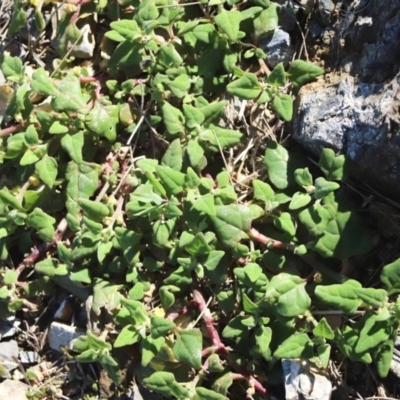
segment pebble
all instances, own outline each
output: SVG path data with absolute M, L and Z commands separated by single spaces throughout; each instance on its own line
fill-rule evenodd
M 17 368 L 19 366 L 18 359 L 18 343 L 14 340 L 9 341 L 0 342 L 0 357 L 1 375 L 3 378 L 7 378 L 11 377 L 10 372 Z M 4 398 L 0 396 L 0 399 Z
M 0 339 L 11 337 L 15 335 L 18 327 L 19 327 L 21 323 L 20 319 L 19 321 L 15 316 L 12 316 L 5 319 L 1 319 L 0 322 Z M 1 109 L 1 103 L 0 105 L 0 111 Z M 1 110 L 0 113 L 1 115 Z
M 71 341 L 85 334 L 85 331 L 76 327 L 71 326 L 61 323 L 57 322 L 53 322 L 50 327 L 48 335 L 48 341 L 50 348 L 56 351 L 61 351 L 61 348 L 68 347 L 66 348 L 71 348 L 70 345 Z
M 0 384 L 0 399 L 7 399 L 12 398 L 12 400 L 28 400 L 26 393 L 30 387 L 21 382 L 13 380 L 7 379 Z
M 289 33 L 285 31 L 278 27 L 273 33 L 261 39 L 259 43 L 259 47 L 266 53 L 267 57 L 266 61 L 269 66 L 273 68 L 277 65 L 282 62 L 286 67 L 292 59 L 294 52 Z

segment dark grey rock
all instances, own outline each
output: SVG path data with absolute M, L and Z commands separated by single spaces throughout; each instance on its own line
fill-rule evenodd
M 325 25 L 329 25 L 331 18 L 333 12 L 335 8 L 335 5 L 332 0 L 319 0 L 318 3 L 318 10 L 322 20 L 323 21 Z
M 273 68 L 278 64 L 282 62 L 286 67 L 293 57 L 294 51 L 289 33 L 285 31 L 278 27 L 273 33 L 266 37 L 261 39 L 259 43 L 259 47 L 266 53 L 267 57 L 266 61 L 269 66 Z
M 329 147 L 340 153 L 346 154 L 353 162 L 352 170 L 355 176 L 376 188 L 379 192 L 400 200 L 400 117 L 398 112 L 400 105 L 400 60 L 398 56 L 400 49 L 400 2 L 377 0 L 373 3 L 366 0 L 353 1 L 355 8 L 350 6 L 334 28 L 340 40 L 334 39 L 332 43 L 331 66 L 336 67 L 327 77 L 300 89 L 296 115 L 293 125 L 293 138 L 317 155 L 325 147 Z M 339 46 L 339 51 L 335 51 L 335 46 Z

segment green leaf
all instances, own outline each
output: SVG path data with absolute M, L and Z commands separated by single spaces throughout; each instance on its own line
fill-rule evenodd
M 279 229 L 287 233 L 292 236 L 294 236 L 296 232 L 296 228 L 294 219 L 292 217 L 289 213 L 285 212 L 283 212 L 278 216 L 274 217 L 274 225 Z
M 99 361 L 101 365 L 107 372 L 107 373 L 115 385 L 119 386 L 120 385 L 122 381 L 122 377 L 118 363 L 113 359 L 109 353 L 105 353 L 99 360 Z
M 338 183 L 334 182 L 326 181 L 324 177 L 320 177 L 315 180 L 315 189 L 314 196 L 316 199 L 320 199 L 326 196 L 330 193 L 338 189 L 340 186 Z
M 152 336 L 147 336 L 146 338 L 142 340 L 141 345 L 142 343 L 142 367 L 146 367 L 151 361 L 160 351 L 165 342 L 165 338 L 163 337 L 159 337 L 155 338 Z
M 277 112 L 278 116 L 282 118 L 285 121 L 291 121 L 293 114 L 293 101 L 291 96 L 290 95 L 278 93 L 274 98 L 272 104 L 273 109 Z
M 311 186 L 313 183 L 313 179 L 311 174 L 308 169 L 309 168 L 300 168 L 295 170 L 294 175 L 296 183 L 301 186 L 306 187 Z
M 267 202 L 273 199 L 274 195 L 274 192 L 270 185 L 257 179 L 252 181 L 254 192 L 254 198 L 262 201 Z
M 162 159 L 162 165 L 169 167 L 174 170 L 176 171 L 180 171 L 182 167 L 183 160 L 182 149 L 181 143 L 179 138 L 178 138 L 171 142 L 166 151 Z
M 385 266 L 382 270 L 380 276 L 380 280 L 385 284 L 388 289 L 389 294 L 400 293 L 400 258 L 395 261 Z M 1 190 L 0 193 L 1 195 Z
M 392 331 L 391 326 L 392 322 L 389 318 L 389 320 L 380 321 L 378 316 L 375 315 L 370 312 L 368 312 L 364 315 L 363 320 L 364 324 L 359 334 L 359 338 L 356 345 L 355 350 L 356 353 L 361 354 L 365 352 L 373 349 L 383 342 L 387 342 Z
M 233 146 L 240 143 L 243 136 L 243 134 L 235 130 L 228 129 L 224 128 L 211 124 L 210 123 L 209 130 L 205 130 L 200 133 L 199 139 L 209 142 L 212 146 L 213 151 L 219 151 L 220 146 L 222 149 L 226 147 Z
M 254 19 L 254 36 L 257 38 L 268 32 L 273 31 L 278 27 L 279 21 L 279 12 L 280 6 L 275 3 L 271 3 L 269 7 L 264 10 L 259 14 L 257 18 Z
M 52 188 L 58 173 L 58 167 L 57 162 L 54 158 L 46 156 L 41 160 L 36 163 L 35 167 L 38 173 L 40 179 L 50 188 Z
M 182 98 L 187 95 L 191 85 L 191 81 L 188 75 L 184 74 L 177 76 L 174 80 L 167 83 L 168 88 L 169 88 L 174 96 L 178 98 Z M 182 106 L 185 107 L 185 105 Z
M 382 289 L 368 288 L 362 288 L 358 289 L 355 289 L 355 292 L 362 301 L 367 304 L 373 307 L 379 308 L 384 306 L 384 305 L 387 301 L 388 295 L 387 291 Z
M 224 338 L 231 339 L 237 339 L 237 338 L 242 336 L 247 332 L 247 328 L 242 324 L 242 321 L 246 318 L 242 315 L 238 315 L 229 321 L 228 326 L 227 324 L 223 330 L 222 335 Z
M 229 94 L 236 96 L 242 99 L 248 100 L 252 100 L 258 97 L 261 93 L 262 87 L 259 83 L 256 75 L 252 73 L 244 73 L 239 79 L 232 82 L 227 85 L 226 89 Z
M 195 37 L 199 40 L 203 42 L 208 44 L 213 43 L 216 39 L 216 32 L 215 28 L 212 24 L 208 23 L 204 23 L 206 24 L 201 24 L 195 27 L 192 32 Z
M 99 172 L 97 165 L 87 163 L 77 164 L 73 162 L 70 162 L 67 167 L 66 178 L 68 182 L 67 187 L 67 193 L 71 198 L 76 200 L 79 198 L 87 198 L 91 197 L 98 188 Z
M 51 242 L 54 238 L 55 231 L 53 226 L 56 221 L 54 218 L 44 212 L 39 208 L 35 208 L 29 215 L 26 222 L 29 227 L 35 228 L 38 232 L 39 237 L 43 240 L 47 242 Z
M 86 100 L 81 91 L 81 88 L 79 78 L 77 77 L 71 72 L 62 80 L 58 87 L 58 92 L 56 96 L 52 98 L 52 105 L 56 111 L 61 112 L 77 112 L 79 111 L 85 113 L 86 111 Z
M 235 42 L 238 40 L 239 31 L 241 19 L 241 13 L 238 11 L 224 11 L 215 16 L 214 21 L 219 28 L 227 35 L 230 41 Z
M 327 148 L 322 150 L 319 162 L 319 166 L 322 172 L 323 172 L 327 179 L 332 180 L 341 180 L 345 179 L 348 174 L 348 164 L 344 155 L 336 156 L 333 150 Z
M 122 329 L 113 345 L 115 348 L 122 347 L 136 343 L 140 340 L 141 337 L 138 330 L 132 325 L 127 325 Z
M 370 248 L 372 244 L 372 240 L 370 235 L 363 227 L 357 215 L 353 212 L 347 211 L 349 212 L 340 212 L 336 214 L 335 218 L 328 223 L 324 231 L 323 235 L 319 238 L 314 247 L 317 252 L 324 257 L 334 257 L 345 260 L 352 256 L 360 254 L 365 254 Z
M 99 102 L 95 102 L 94 106 L 86 116 L 86 123 L 88 128 L 100 136 L 102 136 L 109 140 L 109 141 L 114 142 L 116 138 L 117 133 L 116 128 L 119 121 L 118 114 L 118 107 L 114 105 L 108 106 L 102 106 Z
M 194 398 L 194 400 L 228 400 L 227 397 L 216 392 L 205 388 L 203 387 L 197 387 L 196 390 L 196 394 Z
M 372 362 L 371 356 L 368 352 L 359 354 L 355 351 L 356 344 L 358 340 L 359 336 L 358 330 L 353 328 L 349 326 L 345 326 L 343 329 L 343 333 L 341 333 L 336 330 L 335 339 L 339 348 L 344 355 L 349 358 L 353 361 L 361 361 L 368 364 Z
M 59 265 L 55 259 L 50 258 L 46 258 L 46 259 L 39 262 L 35 264 L 35 271 L 41 274 L 49 277 L 66 275 L 68 273 L 68 269 L 66 265 L 65 264 L 61 264 Z
M 43 68 L 39 68 L 33 73 L 32 77 L 31 86 L 34 91 L 38 93 L 42 93 L 49 96 L 54 96 L 57 94 L 57 90 L 47 71 L 46 72 Z
M 322 318 L 318 323 L 318 325 L 313 329 L 313 333 L 315 336 L 322 337 L 322 338 L 330 340 L 334 339 L 334 333 L 332 329 L 326 320 L 326 318 Z
M 318 236 L 324 233 L 326 227 L 328 223 L 331 219 L 331 214 L 327 208 L 327 207 L 319 205 L 312 205 L 312 206 L 303 210 L 299 214 L 299 218 L 302 224 L 304 224 L 309 231 L 313 236 Z
M 390 367 L 393 359 L 394 345 L 393 340 L 387 341 L 389 342 L 381 343 L 378 348 L 374 353 L 374 361 L 377 367 L 378 375 L 382 378 L 386 378 L 390 370 Z
M 101 308 L 104 307 L 111 311 L 116 309 L 120 304 L 122 295 L 120 293 L 122 285 L 114 285 L 107 281 L 103 280 L 99 278 L 95 278 L 93 286 L 93 298 L 92 309 L 95 314 L 99 316 L 101 312 Z
M 296 192 L 293 196 L 291 201 L 289 205 L 289 209 L 292 210 L 296 210 L 301 208 L 309 204 L 311 200 L 311 196 L 307 194 L 299 192 Z
M 354 313 L 360 305 L 361 301 L 356 293 L 354 289 L 358 289 L 361 288 L 361 284 L 357 281 L 353 280 L 349 280 L 341 284 L 325 285 L 327 286 L 318 285 L 315 290 L 315 294 L 318 299 L 324 303 L 337 308 L 347 314 L 354 314 Z
M 273 184 L 275 186 L 279 189 L 285 189 L 288 185 L 288 162 L 289 158 L 288 151 L 282 146 L 276 142 L 272 140 L 267 140 L 267 147 L 264 159 L 264 162 L 267 168 L 268 172 L 269 178 Z
M 275 66 L 275 67 L 267 79 L 267 83 L 273 86 L 277 87 L 281 87 L 285 86 L 286 82 L 286 76 L 284 68 L 283 63 L 279 63 L 279 64 Z
M 185 330 L 181 329 L 176 329 L 175 332 L 177 338 L 175 344 L 173 348 L 173 352 L 175 356 L 178 360 L 187 364 L 191 367 L 195 369 L 201 369 L 201 358 L 202 346 L 203 340 L 201 331 L 197 329 L 189 329 Z
M 72 135 L 67 134 L 62 137 L 61 142 L 62 147 L 68 154 L 73 161 L 78 164 L 82 163 L 83 160 L 82 155 L 82 150 L 84 143 L 84 135 L 82 130 Z
M 184 399 L 189 398 L 189 394 L 188 390 L 179 384 L 175 379 L 174 375 L 169 372 L 159 371 L 143 379 L 143 383 L 147 388 L 167 397 L 174 396 L 178 399 Z
M 255 332 L 255 340 L 261 355 L 263 356 L 266 361 L 270 361 L 271 354 L 270 345 L 272 337 L 272 329 L 269 327 L 259 326 Z
M 49 129 L 49 133 L 52 134 L 61 134 L 69 132 L 69 129 L 67 125 L 64 125 L 62 124 L 58 121 L 54 121 L 50 127 Z
M 274 353 L 274 357 L 280 359 L 284 358 L 286 359 L 305 358 L 309 358 L 310 354 L 312 355 L 312 343 L 309 338 L 307 334 L 295 332 L 295 333 L 285 340 L 279 345 Z
M 161 317 L 156 316 L 152 316 L 151 319 L 151 334 L 154 338 L 161 337 L 167 335 L 169 331 L 175 327 L 175 325 L 173 322 Z
M 131 40 L 135 40 L 140 32 L 137 22 L 135 20 L 131 20 L 123 19 L 124 20 L 120 20 L 111 22 L 110 26 L 112 30 L 116 31 L 119 35 L 121 35 L 123 39 Z
M 3 188 L 1 189 L 0 190 L 0 200 L 2 203 L 18 210 L 22 210 L 23 209 L 21 205 L 14 195 L 10 193 L 7 189 Z
M 163 185 L 167 191 L 174 195 L 176 195 L 182 192 L 184 187 L 185 181 L 185 174 L 178 171 L 175 171 L 169 167 L 157 165 L 155 168 L 158 175 Z
M 13 57 L 6 55 L 0 55 L 0 68 L 4 75 L 9 81 L 17 83 L 22 83 L 24 76 L 24 68 L 21 59 L 18 57 Z
M 215 207 L 216 215 L 210 217 L 214 225 L 217 234 L 222 243 L 227 246 L 234 247 L 239 243 L 242 238 L 248 237 L 247 232 L 250 231 L 252 219 L 252 214 L 249 208 L 243 205 L 231 204 L 233 205 L 223 205 Z
M 323 69 L 311 63 L 301 60 L 294 60 L 290 65 L 288 72 L 288 76 L 291 81 L 295 87 L 299 87 L 311 81 L 317 77 L 323 74 Z
M 191 139 L 188 143 L 186 149 L 186 151 L 191 167 L 200 170 L 204 168 L 204 162 L 206 162 L 204 155 L 204 150 L 203 146 L 199 143 L 199 141 L 195 139 Z
M 87 217 L 95 221 L 100 221 L 104 218 L 109 215 L 109 208 L 105 205 L 101 203 L 98 201 L 93 201 L 83 198 L 78 200 L 78 202 L 79 206 L 83 209 Z
M 179 133 L 184 133 L 185 129 L 184 125 L 185 121 L 184 115 L 182 113 L 179 109 L 174 107 L 170 104 L 168 102 L 164 102 L 161 108 L 163 117 L 163 121 L 168 132 L 172 135 Z
M 24 166 L 36 163 L 40 158 L 36 153 L 29 149 L 27 149 L 20 161 L 20 165 L 23 166 Z
M 142 0 L 139 4 L 138 10 L 137 13 L 137 19 L 142 25 L 143 27 L 144 23 L 144 22 L 154 20 L 159 16 L 159 12 L 155 4 L 155 0 Z
M 190 129 L 194 129 L 201 126 L 205 119 L 204 115 L 199 109 L 187 104 L 183 104 L 183 109 L 185 117 L 186 124 Z
M 278 298 L 275 304 L 277 312 L 281 315 L 287 317 L 294 317 L 302 314 L 311 306 L 311 300 L 305 289 L 305 284 L 304 280 L 297 276 L 286 273 L 281 273 L 272 278 L 267 287 L 266 298 L 274 298 L 278 295 Z

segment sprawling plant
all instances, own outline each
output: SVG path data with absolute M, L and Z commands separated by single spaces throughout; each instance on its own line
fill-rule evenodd
M 358 281 L 346 278 L 346 267 L 350 258 L 368 252 L 373 241 L 356 214 L 340 198 L 340 183 L 347 175 L 346 159 L 327 149 L 323 151 L 317 168 L 265 136 L 262 154 L 253 155 L 257 173 L 242 181 L 243 168 L 225 158 L 239 153 L 249 161 L 246 135 L 226 120 L 227 93 L 271 110 L 286 122 L 292 119 L 293 107 L 288 88 L 297 88 L 323 73 L 320 68 L 301 60 L 293 61 L 287 70 L 280 63 L 270 72 L 258 40 L 273 31 L 279 23 L 279 5 L 265 0 L 243 2 L 215 0 L 184 4 L 169 0 L 125 1 L 118 2 L 76 3 L 63 16 L 56 35 L 60 60 L 55 60 L 52 72 L 37 67 L 31 75 L 18 57 L 0 56 L 0 67 L 12 90 L 6 112 L 8 126 L 0 131 L 0 257 L 1 263 L 0 312 L 3 317 L 20 309 L 26 299 L 63 289 L 88 305 L 99 321 L 107 320 L 110 330 L 89 332 L 73 344 L 79 362 L 99 362 L 117 386 L 123 383 L 120 369 L 112 350 L 130 345 L 140 350 L 141 368 L 137 375 L 148 388 L 175 399 L 226 399 L 233 384 L 245 389 L 248 396 L 267 394 L 266 383 L 281 359 L 305 359 L 321 368 L 327 367 L 333 345 L 351 360 L 374 364 L 380 376 L 388 375 L 400 310 L 394 295 L 400 291 L 400 262 L 393 262 L 381 271 L 381 288 L 364 288 Z M 115 46 L 104 72 L 93 77 L 87 67 L 77 66 L 67 57 L 71 45 L 78 43 L 81 35 L 76 23 L 89 12 L 112 20 L 103 40 Z M 337 313 L 348 317 L 341 327 L 332 328 L 326 316 Z M 16 31 L 25 6 L 17 3 L 13 23 Z M 39 29 L 42 10 L 43 3 L 35 6 Z

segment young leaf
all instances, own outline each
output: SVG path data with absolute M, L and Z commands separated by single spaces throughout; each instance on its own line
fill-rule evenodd
M 322 318 L 318 323 L 318 324 L 313 330 L 313 334 L 316 336 L 331 340 L 334 339 L 334 333 L 332 329 L 328 323 L 327 324 L 326 318 Z
M 175 356 L 178 360 L 187 364 L 195 369 L 201 369 L 201 358 L 202 346 L 203 340 L 201 331 L 197 329 L 190 329 L 186 330 L 180 329 L 176 329 L 175 331 L 177 338 L 176 342 L 173 348 L 173 352 Z
M 56 220 L 52 217 L 44 212 L 39 208 L 35 208 L 29 215 L 25 223 L 30 227 L 35 228 L 38 232 L 39 237 L 46 242 L 50 242 L 54 239 L 54 235 L 55 231 L 53 226 Z
M 272 71 L 270 75 L 269 75 L 267 79 L 267 83 L 273 86 L 280 87 L 281 87 L 285 86 L 286 82 L 286 76 L 284 68 L 283 63 L 279 63 Z
M 35 166 L 38 173 L 40 179 L 50 188 L 52 188 L 54 183 L 57 176 L 58 171 L 57 169 L 58 167 L 57 162 L 54 158 L 46 156 L 41 160 L 37 162 Z
M 229 94 L 236 96 L 242 99 L 248 100 L 252 100 L 258 97 L 262 89 L 262 87 L 259 83 L 256 75 L 251 73 L 244 73 L 239 79 L 232 82 L 227 85 L 227 90 Z
M 361 288 L 361 284 L 357 281 L 353 280 L 349 280 L 341 284 L 337 284 L 322 286 L 324 285 L 318 285 L 315 290 L 315 294 L 318 299 L 324 303 L 334 307 L 338 308 L 347 314 L 354 314 L 354 313 L 360 305 L 361 301 L 353 289 Z
M 184 187 L 185 179 L 185 175 L 180 172 L 172 170 L 170 167 L 162 166 L 156 166 L 156 171 L 163 185 L 171 194 L 176 195 L 182 192 Z
M 100 221 L 104 218 L 109 215 L 109 210 L 107 206 L 103 204 L 98 201 L 93 201 L 86 199 L 83 198 L 78 200 L 78 202 L 79 206 L 83 209 L 88 218 L 93 220 L 96 221 Z
M 250 209 L 243 205 L 234 205 L 223 205 L 215 207 L 216 215 L 210 217 L 214 225 L 217 234 L 222 243 L 228 246 L 233 247 L 239 243 L 241 239 L 247 237 L 247 233 L 251 229 L 252 215 Z
M 275 186 L 279 189 L 285 189 L 288 185 L 288 162 L 289 158 L 288 151 L 282 146 L 276 142 L 272 140 L 267 140 L 267 147 L 264 159 L 264 162 L 267 168 L 268 172 L 269 178 L 273 184 Z
M 82 150 L 84 143 L 84 135 L 82 131 L 80 131 L 72 135 L 67 134 L 62 137 L 61 141 L 61 145 L 68 154 L 73 161 L 78 164 L 82 163 L 83 160 L 82 155 Z
M 278 116 L 279 116 L 285 121 L 291 121 L 293 114 L 293 101 L 291 96 L 290 95 L 278 93 L 274 98 L 272 104 L 273 109 L 277 112 Z
M 143 383 L 148 389 L 153 390 L 157 392 L 166 397 L 174 396 L 179 399 L 184 399 L 189 398 L 189 394 L 188 390 L 179 384 L 175 379 L 174 375 L 170 372 L 158 371 L 147 377 L 143 379 Z
M 311 63 L 301 60 L 294 60 L 290 65 L 288 73 L 289 78 L 295 87 L 299 87 L 311 81 L 317 77 L 323 74 L 323 69 Z
M 113 345 L 116 348 L 125 346 L 133 344 L 139 341 L 141 337 L 138 330 L 132 325 L 127 325 L 122 329 Z
M 280 5 L 276 3 L 271 3 L 268 8 L 264 9 L 254 20 L 254 34 L 257 39 L 262 35 L 268 32 L 273 31 L 278 27 L 279 21 L 279 13 Z
M 214 20 L 217 26 L 227 35 L 229 40 L 233 42 L 237 42 L 238 38 L 239 31 L 241 19 L 241 13 L 238 11 L 224 11 L 215 16 Z
M 166 151 L 162 159 L 162 165 L 169 167 L 174 170 L 176 171 L 180 171 L 182 167 L 183 160 L 182 149 L 181 143 L 179 138 L 178 138 L 171 142 Z
M 280 359 L 284 358 L 286 359 L 303 358 L 309 358 L 312 353 L 312 343 L 307 334 L 295 332 L 295 333 L 281 343 L 277 348 L 273 356 Z
M 320 177 L 315 180 L 314 186 L 315 184 L 315 189 L 314 196 L 316 199 L 320 199 L 326 196 L 330 193 L 338 189 L 340 186 L 338 183 L 334 182 L 326 181 L 324 177 Z
M 243 134 L 235 130 L 228 129 L 224 128 L 211 124 L 210 123 L 209 129 L 201 132 L 199 136 L 201 140 L 209 142 L 212 146 L 211 149 L 215 151 L 219 151 L 219 148 L 224 148 L 229 146 L 233 146 L 240 143 L 243 136 Z
M 346 161 L 346 157 L 344 155 L 336 156 L 332 149 L 323 149 L 321 153 L 320 159 L 318 164 L 321 170 L 324 174 L 328 180 L 341 180 L 345 179 L 347 175 L 348 165 Z
M 389 294 L 400 293 L 400 258 L 395 261 L 387 265 L 383 268 L 380 276 L 380 280 L 385 284 L 388 289 Z
M 179 109 L 174 107 L 170 104 L 168 102 L 164 102 L 161 108 L 163 116 L 163 121 L 165 125 L 168 132 L 172 135 L 185 132 L 185 126 L 184 128 L 185 119 L 183 113 Z
M 31 85 L 32 89 L 38 93 L 42 93 L 49 96 L 54 96 L 58 93 L 53 82 L 49 76 L 48 72 L 46 72 L 43 68 L 39 68 L 33 73 L 32 78 Z

